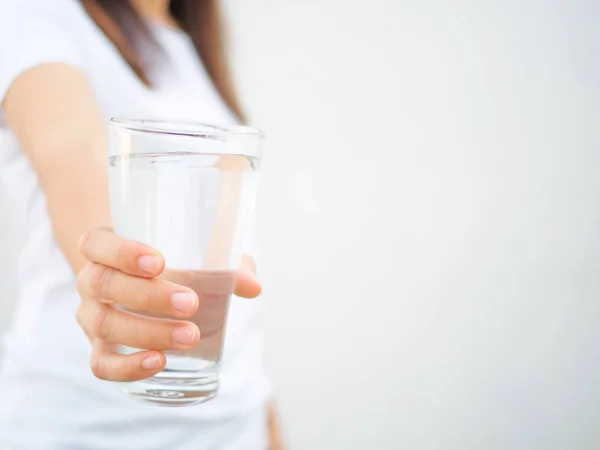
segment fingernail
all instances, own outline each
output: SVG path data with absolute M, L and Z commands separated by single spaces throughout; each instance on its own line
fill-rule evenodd
M 191 292 L 177 292 L 172 295 L 170 301 L 171 305 L 177 310 L 185 314 L 190 313 L 195 309 L 196 305 L 196 295 Z
M 162 366 L 162 362 L 160 357 L 156 355 L 153 355 L 143 360 L 142 364 L 143 368 L 147 370 L 151 370 L 159 368 Z
M 160 269 L 160 262 L 157 257 L 153 256 L 145 255 L 147 256 L 141 256 L 138 260 L 138 265 L 140 269 L 147 273 L 152 274 L 156 274 Z
M 183 345 L 191 345 L 195 340 L 195 336 L 196 332 L 193 326 L 185 326 L 183 327 L 178 327 L 172 332 L 172 336 L 173 340 Z

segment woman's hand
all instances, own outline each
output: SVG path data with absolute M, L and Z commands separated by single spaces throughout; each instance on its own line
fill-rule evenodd
M 144 244 L 122 238 L 107 229 L 92 229 L 83 235 L 79 242 L 79 251 L 87 261 L 77 278 L 77 288 L 82 300 L 75 316 L 92 344 L 91 369 L 97 378 L 114 381 L 134 381 L 150 377 L 165 368 L 166 360 L 163 350 L 188 350 L 194 347 L 201 337 L 198 327 L 187 319 L 191 318 L 198 308 L 199 301 L 195 292 L 189 288 L 157 278 L 165 268 L 164 258 L 158 251 Z M 253 298 L 260 294 L 261 287 L 253 273 L 253 263 L 250 257 L 245 256 L 236 280 L 235 294 L 242 297 Z M 117 344 L 150 350 L 123 356 L 117 352 Z M 171 319 L 144 316 L 115 308 L 115 304 L 130 310 Z

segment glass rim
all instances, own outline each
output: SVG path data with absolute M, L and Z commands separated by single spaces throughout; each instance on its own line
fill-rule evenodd
M 110 124 L 131 132 L 176 136 L 180 137 L 217 139 L 230 138 L 247 138 L 264 139 L 264 133 L 262 130 L 245 125 L 235 125 L 229 126 L 215 125 L 199 122 L 180 120 L 143 119 L 123 117 L 112 117 L 109 121 Z

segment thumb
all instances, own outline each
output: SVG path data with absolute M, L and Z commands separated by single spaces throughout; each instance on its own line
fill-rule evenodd
M 255 264 L 252 258 L 244 253 L 242 260 L 237 276 L 234 291 L 235 295 L 245 298 L 254 298 L 261 294 L 262 287 L 255 274 Z

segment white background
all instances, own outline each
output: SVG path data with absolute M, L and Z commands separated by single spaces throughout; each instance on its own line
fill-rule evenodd
M 455 450 L 599 449 L 600 445 L 600 49 L 599 4 L 591 0 L 551 1 L 309 0 L 227 0 L 241 94 L 255 124 L 267 130 L 268 140 L 260 198 L 262 256 L 261 273 L 269 306 L 267 356 L 292 450 L 368 449 Z M 14 269 L 11 257 L 19 241 L 10 229 L 10 212 L 0 204 L 0 308 L 0 322 L 7 323 Z

